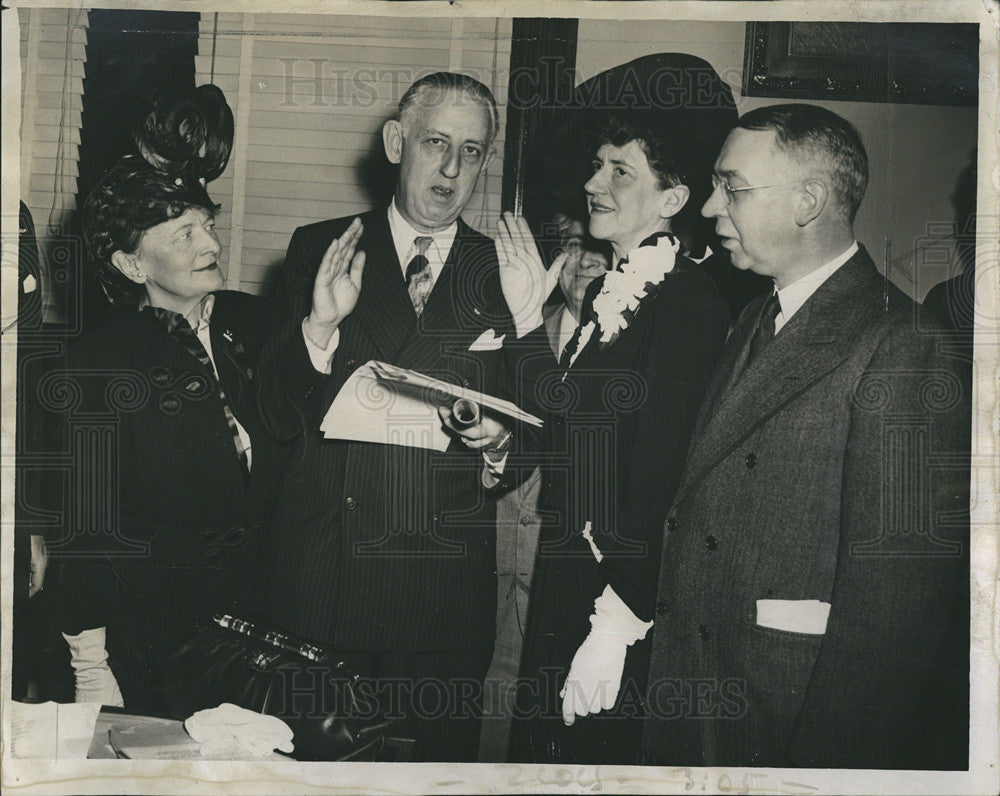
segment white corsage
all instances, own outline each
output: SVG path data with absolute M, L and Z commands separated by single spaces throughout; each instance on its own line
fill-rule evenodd
M 640 303 L 665 277 L 674 267 L 680 242 L 670 234 L 657 237 L 655 245 L 642 245 L 631 251 L 618 270 L 611 271 L 605 274 L 602 288 L 593 301 L 593 308 L 601 332 L 600 341 L 605 344 L 613 341 L 630 323 Z

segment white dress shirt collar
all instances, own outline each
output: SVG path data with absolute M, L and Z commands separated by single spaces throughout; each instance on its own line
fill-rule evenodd
M 777 291 L 781 308 L 775 320 L 775 333 L 777 333 L 805 303 L 817 289 L 858 251 L 858 244 L 855 240 L 847 250 L 837 257 L 820 267 L 807 274 L 784 288 Z
M 560 314 L 558 334 L 558 350 L 556 353 L 557 359 L 561 357 L 566 346 L 572 337 L 578 325 L 578 322 L 567 306 L 563 305 L 560 309 Z
M 408 263 L 416 253 L 415 238 L 420 237 L 430 237 L 432 241 L 425 254 L 432 272 L 432 284 L 436 282 L 444 266 L 458 230 L 457 220 L 446 228 L 433 233 L 426 233 L 418 231 L 399 213 L 394 197 L 388 208 L 388 221 L 394 245 L 404 277 Z

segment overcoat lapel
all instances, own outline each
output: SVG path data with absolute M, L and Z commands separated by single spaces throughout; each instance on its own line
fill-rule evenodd
M 254 366 L 243 340 L 232 322 L 232 314 L 224 296 L 217 295 L 210 329 L 210 335 L 215 365 L 222 386 L 233 406 L 241 401 L 243 390 L 249 386 L 254 376 Z
M 754 361 L 718 396 L 700 437 L 693 444 L 683 478 L 675 497 L 676 502 L 755 429 L 789 402 L 845 360 L 854 349 L 858 329 L 863 328 L 860 316 L 873 310 L 877 292 L 878 276 L 866 252 L 862 250 L 822 285 Z M 743 364 L 755 322 L 741 332 L 746 339 L 737 340 L 727 356 L 735 367 Z M 722 371 L 724 385 L 732 371 Z
M 369 214 L 359 247 L 366 255 L 361 292 L 353 314 L 363 323 L 371 339 L 385 360 L 394 362 L 407 341 L 412 337 L 417 318 L 407 291 L 402 270 L 391 236 L 386 210 L 380 209 Z
M 733 380 L 735 374 L 741 372 L 745 365 L 749 350 L 750 341 L 758 325 L 766 298 L 760 298 L 753 301 L 741 314 L 727 340 L 722 354 L 707 388 L 692 436 L 692 446 L 709 424 L 714 410 L 728 386 Z

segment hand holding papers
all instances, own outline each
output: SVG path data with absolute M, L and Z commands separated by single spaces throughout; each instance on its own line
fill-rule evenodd
M 439 406 L 464 399 L 504 416 L 539 427 L 543 421 L 507 401 L 415 372 L 373 360 L 358 368 L 348 379 L 336 397 L 321 424 L 321 430 L 325 437 L 423 448 L 441 451 L 447 450 L 451 438 L 443 427 L 437 410 Z

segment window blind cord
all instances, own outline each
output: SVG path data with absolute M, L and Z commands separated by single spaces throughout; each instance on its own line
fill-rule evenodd
M 492 56 L 492 69 L 490 89 L 495 98 L 497 91 L 497 72 L 500 18 L 495 18 L 494 40 L 494 44 Z M 480 225 L 490 226 L 485 223 L 487 218 L 487 204 L 489 193 L 487 189 L 489 184 L 488 168 L 482 175 L 481 198 Z
M 210 76 L 209 82 L 214 84 L 214 72 L 216 60 L 216 47 L 218 32 L 218 23 L 219 13 L 215 12 L 213 15 L 213 25 L 211 45 Z
M 71 193 L 68 189 L 67 182 L 69 178 L 69 165 L 76 160 L 68 155 L 70 145 L 68 139 L 71 96 L 70 88 L 72 73 L 72 64 L 73 32 L 81 27 L 81 20 L 86 13 L 85 9 L 77 9 L 75 18 L 71 18 L 72 11 L 67 10 L 67 22 L 60 102 L 60 123 L 57 141 L 56 158 L 53 180 L 53 200 L 47 223 L 50 235 L 60 234 L 63 230 L 68 209 L 68 198 Z

